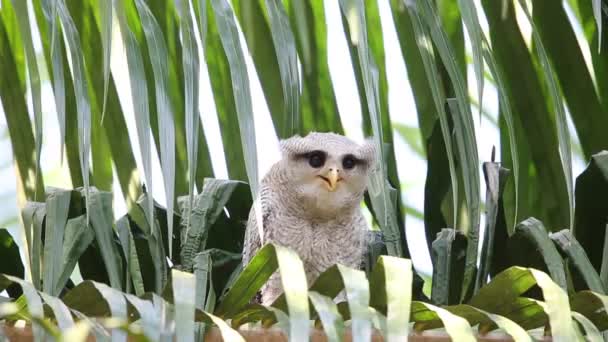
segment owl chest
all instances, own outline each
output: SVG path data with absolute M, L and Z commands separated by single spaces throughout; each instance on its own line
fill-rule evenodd
M 335 224 L 313 224 L 298 220 L 277 229 L 274 233 L 272 239 L 279 244 L 293 249 L 306 264 L 313 264 L 323 268 L 328 267 L 338 262 L 345 263 L 347 258 L 358 245 L 359 236 L 352 226 Z

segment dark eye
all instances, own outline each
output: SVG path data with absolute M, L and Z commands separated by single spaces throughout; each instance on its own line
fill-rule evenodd
M 344 169 L 351 169 L 355 167 L 356 163 L 356 161 L 354 157 L 350 156 L 345 156 L 342 162 L 342 164 Z
M 319 168 L 323 166 L 325 162 L 325 155 L 321 152 L 316 151 L 309 154 L 309 165 L 314 168 Z

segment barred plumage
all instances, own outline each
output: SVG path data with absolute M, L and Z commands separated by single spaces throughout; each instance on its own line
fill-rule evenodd
M 272 166 L 261 182 L 259 198 L 263 218 L 264 242 L 270 242 L 290 248 L 298 253 L 304 264 L 309 285 L 327 268 L 337 263 L 356 268 L 360 267 L 366 246 L 365 239 L 368 228 L 361 211 L 360 205 L 366 188 L 370 167 L 376 162 L 374 145 L 370 140 L 360 145 L 345 137 L 334 133 L 311 133 L 304 137 L 296 136 L 279 142 L 283 158 Z M 253 206 L 250 212 L 246 230 L 243 253 L 243 261 L 245 266 L 261 246 L 256 221 L 256 215 Z M 261 304 L 269 305 L 283 292 L 278 272 L 274 273 L 261 291 Z

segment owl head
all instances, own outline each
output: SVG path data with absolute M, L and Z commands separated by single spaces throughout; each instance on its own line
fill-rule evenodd
M 280 162 L 286 177 L 284 179 L 288 186 L 298 197 L 302 202 L 301 204 L 318 212 L 330 212 L 341 209 L 347 206 L 358 206 L 366 189 L 367 181 L 370 171 L 376 162 L 376 150 L 373 142 L 370 138 L 360 145 L 345 136 L 333 133 L 325 133 L 313 132 L 303 137 L 296 136 L 280 141 L 280 147 L 282 158 Z

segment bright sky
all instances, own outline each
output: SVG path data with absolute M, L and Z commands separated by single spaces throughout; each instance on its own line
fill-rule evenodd
M 347 135 L 356 140 L 362 139 L 360 102 L 352 100 L 359 97 L 343 29 L 339 20 L 328 20 L 328 60 L 340 116 Z M 393 121 L 418 127 L 417 113 L 391 16 L 388 0 L 378 0 L 385 43 L 387 75 L 389 87 L 389 110 Z M 43 82 L 44 138 L 42 160 L 46 185 L 71 188 L 67 166 L 59 165 L 59 132 L 51 85 L 47 82 Z M 253 102 L 260 178 L 278 157 L 277 140 L 266 103 L 249 53 L 245 51 Z M 424 185 L 426 173 L 426 162 L 415 153 L 398 134 L 394 134 L 395 148 L 400 180 L 406 186 L 402 194 L 404 202 L 423 213 Z M 205 64 L 202 62 L 200 80 L 200 113 L 211 154 L 213 168 L 217 178 L 228 178 L 216 111 Z M 111 67 L 125 115 L 132 147 L 139 170 L 143 170 L 135 125 L 125 53 L 121 45 L 120 35 L 117 22 L 114 26 Z M 9 139 L 3 139 L 6 129 L 5 118 L 0 105 L 0 147 L 9 152 L 0 155 L 0 197 L 5 204 L 0 209 L 0 224 L 18 214 L 17 210 L 13 169 L 8 166 L 12 158 Z M 421 273 L 432 274 L 432 267 L 426 246 L 423 222 L 408 215 L 406 219 L 406 231 L 414 265 Z M 493 144 L 497 149 L 497 160 L 500 160 L 500 140 L 497 128 L 484 117 L 479 123 L 479 115 L 474 115 L 480 161 L 489 161 Z M 156 153 L 152 153 L 153 159 L 153 195 L 162 206 L 166 203 L 159 161 Z M 497 97 L 495 88 L 486 80 L 483 107 L 492 117 L 497 118 Z M 119 217 L 127 211 L 119 186 L 116 181 L 114 199 L 115 217 Z M 325 0 L 326 18 L 339 18 L 339 2 Z M 477 91 L 473 66 L 468 67 L 469 93 L 476 99 Z M 529 41 L 530 27 L 519 10 L 518 19 L 522 30 Z M 574 158 L 573 171 L 575 178 L 584 168 L 584 161 Z M 580 25 L 574 24 L 575 30 L 580 41 L 585 42 Z M 589 62 L 589 51 L 586 43 L 582 43 L 583 53 Z M 487 22 L 481 14 L 481 24 L 487 36 Z M 16 222 L 7 222 L 12 231 L 18 231 Z M 481 176 L 482 201 L 485 196 L 485 185 Z M 564 0 L 571 22 L 573 17 L 568 3 Z M 471 54 L 469 41 L 465 34 L 467 53 Z M 475 0 L 478 13 L 482 13 L 479 0 Z M 241 45 L 246 46 L 244 38 L 241 33 Z M 46 73 L 46 66 L 40 65 L 42 71 Z M 571 133 L 577 138 L 571 123 Z M 40 50 L 40 43 L 36 41 L 36 48 Z M 478 108 L 472 108 L 473 113 L 477 113 Z M 198 55 L 203 56 L 200 46 Z M 485 223 L 482 216 L 482 230 Z M 34 24 L 33 31 L 38 32 Z

